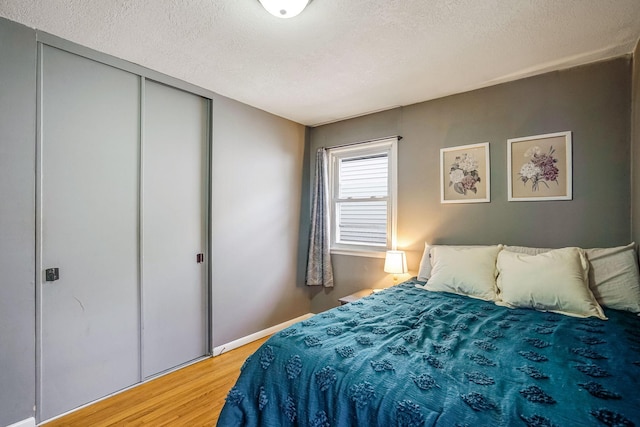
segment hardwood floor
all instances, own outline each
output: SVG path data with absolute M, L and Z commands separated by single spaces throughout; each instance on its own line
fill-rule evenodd
M 69 427 L 144 426 L 188 426 L 193 427 L 215 426 L 228 392 L 235 383 L 245 359 L 269 338 L 266 337 L 214 358 L 207 359 L 133 388 L 42 425 L 48 427 Z

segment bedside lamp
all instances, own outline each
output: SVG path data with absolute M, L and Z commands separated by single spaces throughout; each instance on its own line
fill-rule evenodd
M 403 274 L 408 272 L 405 252 L 403 251 L 391 250 L 393 251 L 387 251 L 386 254 L 384 268 L 384 272 L 394 274 L 393 280 L 395 286 L 397 283 L 397 274 Z

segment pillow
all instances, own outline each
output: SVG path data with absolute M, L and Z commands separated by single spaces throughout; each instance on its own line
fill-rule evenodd
M 640 312 L 640 276 L 638 271 L 637 258 L 634 242 L 629 245 L 611 248 L 602 248 L 586 249 L 585 252 L 591 265 L 589 276 L 591 289 L 596 299 L 600 304 L 610 308 L 629 311 L 636 313 Z
M 432 269 L 432 258 L 431 251 L 434 247 L 439 246 L 445 246 L 443 245 L 430 245 L 425 242 L 425 247 L 420 263 L 417 279 L 421 281 L 426 281 L 430 278 Z M 447 245 L 447 247 L 456 248 L 471 248 L 488 247 L 483 245 Z
M 497 258 L 497 267 L 499 274 L 497 281 L 499 296 L 497 304 L 512 307 L 526 307 L 544 311 L 549 311 L 577 317 L 589 317 L 594 316 L 602 319 L 606 319 L 603 311 L 589 288 L 588 279 L 589 264 L 583 249 L 571 247 L 553 250 L 536 255 L 529 255 L 507 251 L 501 251 Z
M 601 248 L 585 249 L 584 251 L 590 264 L 589 279 L 589 285 L 598 303 L 610 308 L 640 313 L 640 275 L 638 271 L 637 258 L 634 242 L 628 245 L 610 248 Z M 550 251 L 548 248 L 536 248 L 517 246 L 505 246 L 504 250 L 514 252 L 535 255 Z
M 431 247 L 432 267 L 431 276 L 424 288 L 431 291 L 448 292 L 491 301 L 496 299 L 496 259 L 501 249 L 501 245 L 496 246 L 472 247 L 437 246 Z
M 537 255 L 554 249 L 551 248 L 539 248 L 519 246 L 512 246 L 504 245 L 503 249 L 507 251 L 525 254 L 528 255 Z
M 417 280 L 424 281 L 428 280 L 430 278 L 431 272 L 430 246 L 425 242 L 425 246 L 419 267 L 419 271 L 417 276 Z

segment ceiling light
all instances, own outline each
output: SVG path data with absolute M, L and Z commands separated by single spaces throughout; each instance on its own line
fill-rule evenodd
M 280 18 L 291 18 L 296 16 L 302 12 L 310 1 L 308 0 L 259 0 L 263 7 L 271 14 Z

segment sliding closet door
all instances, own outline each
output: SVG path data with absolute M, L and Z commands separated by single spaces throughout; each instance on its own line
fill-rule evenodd
M 208 315 L 205 254 L 206 244 L 206 199 L 208 118 L 207 101 L 201 97 L 147 80 L 144 84 L 142 229 L 143 365 L 144 378 L 151 376 L 207 354 L 207 331 Z
M 40 202 L 40 381 L 39 408 L 40 418 L 44 420 L 138 382 L 140 378 L 139 293 L 138 281 L 139 275 L 139 152 L 140 78 L 134 75 L 45 45 L 42 50 Z

